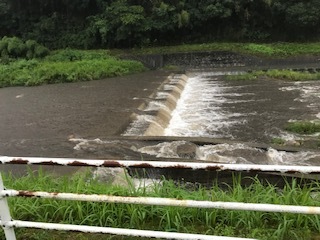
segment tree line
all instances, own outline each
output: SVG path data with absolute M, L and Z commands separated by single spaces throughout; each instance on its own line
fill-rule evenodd
M 198 43 L 214 41 L 311 41 L 318 40 L 320 36 L 320 0 L 315 0 L 0 0 L 0 36 L 16 36 L 25 40 L 32 39 L 52 49 L 63 48 L 67 47 L 89 49 L 94 48 L 116 48 L 136 47 L 154 45 L 190 43 Z

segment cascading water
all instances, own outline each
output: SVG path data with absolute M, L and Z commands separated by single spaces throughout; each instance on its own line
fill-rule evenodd
M 154 135 L 221 138 L 245 142 L 270 144 L 273 138 L 282 138 L 289 143 L 298 144 L 300 138 L 305 137 L 283 131 L 284 127 L 290 119 L 304 119 L 319 118 L 320 107 L 319 88 L 315 82 L 289 82 L 266 79 L 251 81 L 226 81 L 223 75 L 232 74 L 239 74 L 239 72 L 215 72 L 201 73 L 193 72 L 184 84 L 184 89 L 177 94 L 172 93 L 181 76 L 173 77 L 156 95 L 145 109 L 146 114 L 150 111 L 165 111 L 166 114 L 155 116 L 150 120 L 144 116 L 145 124 L 149 126 L 148 131 L 140 132 L 136 131 L 132 134 L 137 121 L 132 124 L 124 135 Z M 310 165 L 314 164 L 320 160 L 320 154 L 316 152 L 299 152 L 295 153 L 276 150 L 272 148 L 265 150 L 251 147 L 245 144 L 238 144 L 222 144 L 199 146 L 192 150 L 191 156 L 199 160 L 229 163 L 283 164 Z M 165 142 L 157 145 L 139 148 L 140 152 L 159 157 L 181 157 L 177 152 L 180 142 Z
M 174 158 L 184 158 L 215 162 L 230 163 L 319 165 L 320 153 L 315 151 L 301 151 L 297 152 L 281 151 L 268 147 L 273 139 L 280 138 L 289 145 L 299 145 L 302 140 L 319 136 L 312 136 L 293 134 L 285 131 L 285 125 L 291 121 L 320 119 L 320 102 L 319 87 L 316 82 L 292 82 L 264 79 L 260 79 L 252 81 L 236 81 L 226 80 L 224 76 L 228 74 L 242 74 L 238 72 L 191 72 L 188 77 L 184 75 L 170 75 L 166 81 L 145 102 L 133 115 L 134 120 L 122 136 L 165 136 L 161 140 L 139 142 L 113 141 L 77 139 L 69 139 L 78 143 L 74 150 L 89 152 L 94 156 L 108 156 L 119 159 Z M 198 138 L 220 139 L 220 143 L 211 144 L 208 142 L 196 143 L 191 139 Z M 166 141 L 166 136 L 186 137 L 185 141 Z M 256 147 L 264 143 L 267 147 Z
M 204 74 L 189 78 L 184 90 L 180 98 L 177 103 L 177 108 L 172 113 L 172 117 L 167 128 L 166 127 L 164 135 L 169 136 L 196 136 L 222 138 L 232 138 L 232 135 L 229 131 L 229 127 L 236 124 L 239 125 L 244 124 L 246 121 L 243 114 L 230 111 L 227 107 L 223 106 L 231 101 L 234 102 L 231 98 L 254 94 L 252 93 L 232 93 L 235 90 L 226 85 L 223 81 L 219 81 L 217 77 L 219 73 L 213 73 L 211 74 Z M 245 102 L 251 100 L 236 100 L 238 101 Z

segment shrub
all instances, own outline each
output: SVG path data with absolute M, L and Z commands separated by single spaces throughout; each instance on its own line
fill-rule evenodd
M 88 60 L 107 59 L 113 58 L 109 55 L 109 52 L 104 50 L 105 51 L 98 50 L 94 51 L 88 51 L 71 49 L 67 48 L 67 49 L 55 51 L 54 53 L 46 57 L 46 60 L 51 61 L 59 62 L 60 61 L 71 61 Z
M 1 53 L 4 49 L 5 50 L 7 51 L 8 43 L 8 37 L 4 36 L 6 37 L 3 37 L 0 41 L 0 51 Z
M 285 142 L 285 140 L 281 138 L 273 138 L 271 141 L 272 144 L 283 145 Z
M 111 57 L 108 59 L 84 60 L 80 61 L 64 61 L 58 62 L 31 60 L 21 60 L 13 62 L 7 65 L 0 65 L 0 87 L 13 86 L 30 86 L 43 84 L 47 84 L 67 82 L 84 81 L 124 75 L 131 73 L 140 72 L 144 70 L 144 66 L 140 62 L 120 60 Z
M 294 122 L 288 123 L 288 125 L 284 128 L 288 131 L 297 133 L 302 134 L 312 134 L 318 132 L 320 132 L 320 122 L 308 122 L 300 121 L 298 122 Z
M 49 54 L 49 50 L 45 47 L 41 45 L 38 44 L 38 46 L 37 44 L 34 50 L 34 55 L 32 55 L 36 58 L 42 58 L 48 55 Z
M 6 49 L 3 49 L 1 52 L 1 60 L 0 58 L 1 62 L 1 63 L 5 64 L 9 63 L 10 60 L 8 52 Z
M 16 58 L 20 57 L 25 56 L 26 48 L 26 46 L 24 42 L 20 39 L 16 37 L 12 37 L 14 38 L 9 38 L 9 40 L 7 48 L 9 55 Z
M 0 41 L 0 50 L 2 63 L 7 62 L 7 58 L 23 58 L 27 59 L 38 58 L 42 58 L 48 55 L 49 53 L 49 49 L 37 43 L 36 41 L 32 40 L 28 40 L 24 42 L 20 39 L 16 37 L 14 37 L 10 38 L 5 36 Z
M 25 43 L 28 50 L 34 51 L 37 45 L 40 45 L 34 40 L 27 40 L 26 43 Z

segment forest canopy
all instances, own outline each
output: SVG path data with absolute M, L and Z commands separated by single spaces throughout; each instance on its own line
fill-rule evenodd
M 15 36 L 25 40 L 32 39 L 52 49 L 69 47 L 85 49 L 102 48 L 121 48 L 183 43 L 201 43 L 213 41 L 311 41 L 320 39 L 320 0 L 314 0 L 0 0 L 0 38 L 6 36 L 11 37 Z

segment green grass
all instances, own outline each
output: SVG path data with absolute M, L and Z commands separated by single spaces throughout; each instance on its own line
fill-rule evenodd
M 308 43 L 290 43 L 286 42 L 268 43 L 263 43 L 259 44 L 255 43 L 236 43 L 218 42 L 213 43 L 193 44 L 185 44 L 173 46 L 149 47 L 136 49 L 126 50 L 110 50 L 114 54 L 124 54 L 128 53 L 133 54 L 155 54 L 187 52 L 216 51 L 230 51 L 267 57 L 272 57 L 283 58 L 292 56 L 307 55 L 316 55 L 320 54 L 320 42 Z
M 308 239 L 320 233 L 320 216 L 312 215 L 271 213 L 250 211 L 221 210 L 177 207 L 148 206 L 127 204 L 101 203 L 43 199 L 37 198 L 8 198 L 13 218 L 20 220 L 92 225 L 127 228 L 148 229 L 152 230 L 195 233 L 255 238 L 262 239 Z M 149 192 L 143 187 L 136 189 L 129 184 L 128 187 L 111 186 L 94 181 L 83 174 L 79 174 L 69 178 L 59 178 L 45 175 L 41 172 L 36 174 L 30 172 L 28 176 L 17 179 L 7 175 L 4 178 L 5 186 L 9 189 L 58 192 L 71 192 L 91 194 L 104 194 L 124 196 L 142 196 L 199 200 L 283 204 L 314 206 L 320 206 L 320 196 L 312 197 L 311 192 L 319 192 L 320 184 L 316 182 L 308 186 L 299 186 L 296 181 L 287 185 L 282 189 L 278 189 L 274 186 L 269 184 L 263 184 L 256 178 L 250 186 L 242 187 L 240 178 L 235 178 L 232 186 L 227 186 L 223 189 L 214 184 L 212 188 L 206 189 L 201 187 L 187 188 L 183 184 L 177 185 L 170 181 L 165 181 L 161 184 L 156 184 Z M 18 230 L 18 239 L 40 239 L 44 231 L 28 230 Z M 89 236 L 85 234 L 72 238 L 70 233 L 68 239 L 109 239 L 109 236 L 93 235 Z M 45 239 L 61 239 L 66 233 L 47 231 Z M 118 237 L 112 239 L 131 239 Z
M 320 72 L 313 73 L 296 71 L 290 70 L 268 70 L 266 71 L 255 71 L 248 73 L 236 75 L 230 75 L 226 76 L 227 81 L 228 80 L 253 80 L 257 79 L 261 77 L 266 77 L 272 79 L 277 79 L 295 81 L 303 81 L 316 80 L 320 80 Z
M 300 121 L 296 122 L 291 122 L 286 125 L 285 130 L 296 133 L 303 134 L 312 134 L 320 132 L 320 122 L 311 122 L 303 121 Z
M 281 138 L 273 138 L 271 141 L 272 144 L 283 145 L 285 144 L 285 140 Z
M 17 86 L 31 86 L 45 84 L 68 82 L 85 81 L 125 75 L 142 71 L 146 68 L 138 61 L 121 60 L 107 54 L 106 51 L 90 51 L 68 50 L 54 52 L 44 60 L 17 60 L 5 65 L 0 65 L 0 87 Z

